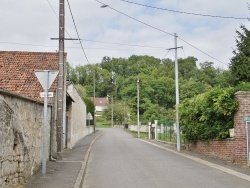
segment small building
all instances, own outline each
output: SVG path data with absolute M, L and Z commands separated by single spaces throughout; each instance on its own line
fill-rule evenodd
M 29 179 L 41 165 L 42 160 L 43 132 L 43 121 L 44 99 L 40 97 L 40 92 L 44 91 L 41 85 L 35 75 L 35 70 L 58 70 L 58 53 L 44 52 L 31 52 L 9 51 L 0 51 L 0 140 L 0 188 L 4 182 L 8 188 L 15 184 L 21 184 Z M 92 132 L 86 126 L 86 105 L 71 81 L 67 85 L 65 118 L 66 122 L 63 126 L 63 148 L 67 147 L 72 148 L 77 141 Z M 48 91 L 54 93 L 54 97 L 49 99 L 48 109 L 47 132 L 47 160 L 56 156 L 57 152 L 56 125 L 57 115 L 56 111 L 57 103 L 57 86 L 58 82 L 57 77 Z M 13 174 L 18 174 L 17 178 L 13 178 Z M 66 53 L 65 58 L 66 61 Z
M 78 140 L 82 138 L 92 132 L 93 132 L 93 127 L 87 127 L 86 124 L 86 113 L 87 115 L 86 109 L 86 105 L 73 83 L 74 82 L 68 81 L 67 82 L 66 86 L 67 88 L 67 97 L 71 97 L 71 100 L 67 100 L 66 119 L 66 136 L 65 144 L 66 148 L 72 148 Z
M 109 102 L 108 97 L 98 97 L 94 99 L 95 109 L 96 112 L 101 112 L 108 108 Z M 92 100 L 93 102 L 93 97 Z

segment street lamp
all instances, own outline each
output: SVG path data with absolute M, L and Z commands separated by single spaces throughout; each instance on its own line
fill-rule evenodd
M 137 118 L 138 132 L 138 138 L 140 138 L 140 127 L 139 112 L 139 77 L 137 80 Z
M 94 127 L 94 133 L 96 129 L 96 111 L 95 96 L 95 68 L 94 66 L 93 73 L 93 94 L 94 108 L 94 117 L 93 121 Z
M 111 97 L 108 95 L 106 96 L 111 98 L 111 127 L 115 126 L 113 124 L 113 112 L 114 114 L 113 109 L 113 95 L 111 95 Z

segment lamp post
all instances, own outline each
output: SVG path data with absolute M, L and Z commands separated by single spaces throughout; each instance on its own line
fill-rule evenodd
M 140 138 L 140 126 L 139 111 L 139 77 L 137 80 L 137 119 L 138 133 L 138 138 Z
M 94 65 L 93 74 L 93 94 L 94 108 L 94 116 L 93 120 L 94 128 L 94 132 L 95 134 L 96 126 L 96 112 L 95 97 L 95 67 Z
M 126 99 L 124 99 L 124 127 L 126 123 Z
M 112 111 L 112 115 L 111 113 L 112 117 L 112 122 L 111 126 L 113 127 L 114 126 L 113 121 L 114 109 L 113 98 L 113 94 L 111 97 Z
M 113 112 L 114 114 L 113 109 L 113 95 L 109 96 L 108 94 L 107 97 L 111 98 L 111 127 L 113 127 Z

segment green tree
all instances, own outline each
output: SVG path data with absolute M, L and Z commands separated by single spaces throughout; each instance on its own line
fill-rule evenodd
M 217 70 L 213 67 L 213 62 L 203 62 L 205 63 L 200 63 L 200 67 L 201 67 L 198 78 L 200 82 L 205 83 L 213 87 L 214 86 L 218 83 L 216 83 L 216 78 L 218 74 Z
M 124 123 L 125 119 L 128 120 L 129 109 L 130 108 L 126 107 L 126 112 L 125 110 L 124 103 L 121 101 L 115 101 L 113 105 L 113 120 L 114 124 L 120 124 L 120 125 Z M 107 109 L 104 110 L 103 115 L 107 120 L 111 120 L 112 114 L 112 104 L 109 104 Z
M 238 47 L 234 50 L 233 51 L 234 56 L 231 60 L 231 62 L 229 68 L 234 78 L 234 84 L 236 85 L 240 82 L 249 82 L 250 80 L 250 31 L 243 25 L 240 26 L 240 27 L 242 31 L 241 32 L 237 30 L 236 32 L 238 36 L 236 38 L 236 47 Z

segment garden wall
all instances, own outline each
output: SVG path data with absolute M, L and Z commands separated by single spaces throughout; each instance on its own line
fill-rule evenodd
M 234 138 L 222 140 L 223 141 L 206 141 L 202 142 L 200 141 L 196 143 L 189 144 L 189 149 L 206 155 L 219 158 L 228 161 L 245 166 L 247 166 L 247 134 L 250 137 L 249 130 L 248 133 L 247 133 L 246 128 L 246 122 L 244 121 L 244 117 L 250 117 L 250 92 L 242 91 L 238 91 L 235 95 L 239 103 L 239 109 L 235 115 L 234 118 Z
M 42 146 L 43 136 L 42 132 L 43 122 L 43 103 L 14 93 L 3 90 L 0 90 L 0 187 L 3 188 L 13 187 L 17 187 L 24 184 L 33 174 L 40 166 L 42 159 Z M 48 124 L 47 135 L 47 160 L 49 156 L 49 152 L 50 124 L 50 117 L 51 109 L 49 106 L 48 111 L 48 119 L 47 126 Z

